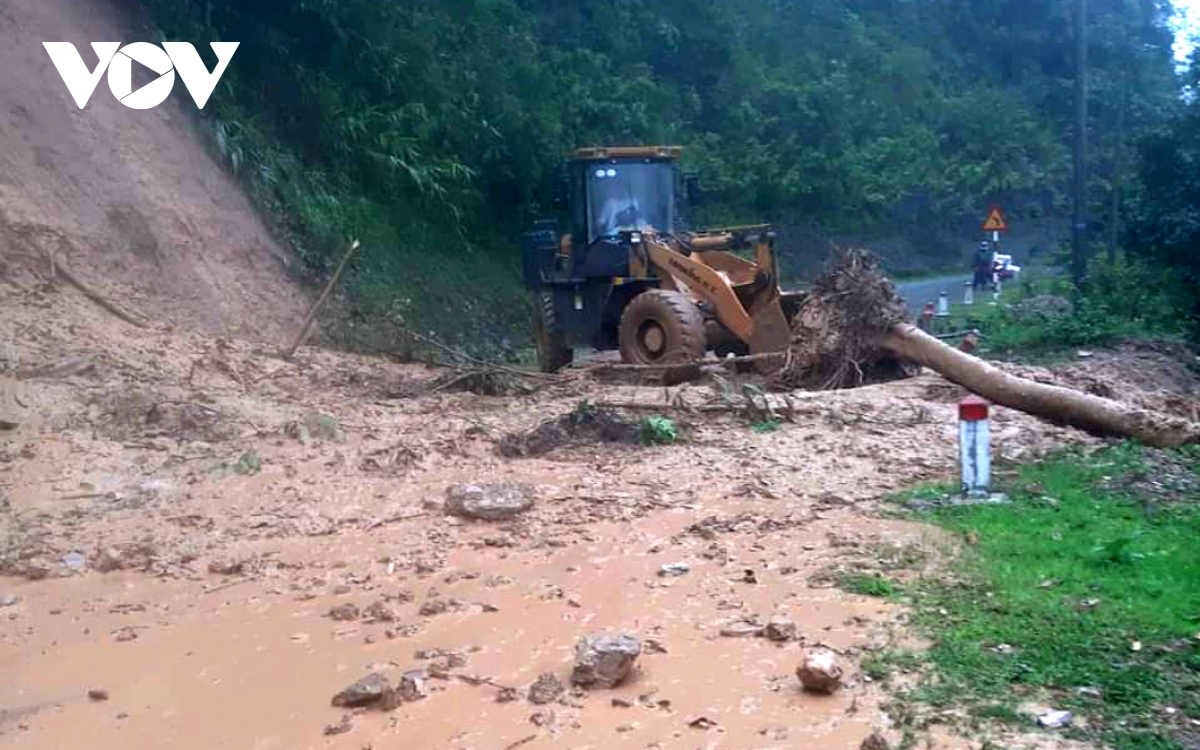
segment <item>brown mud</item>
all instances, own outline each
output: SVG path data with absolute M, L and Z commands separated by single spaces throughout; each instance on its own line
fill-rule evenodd
M 963 391 L 934 375 L 836 392 L 792 392 L 791 423 L 759 435 L 738 412 L 680 410 L 679 404 L 720 403 L 720 384 L 699 383 L 665 391 L 575 379 L 514 397 L 430 389 L 445 371 L 307 348 L 289 363 L 261 345 L 157 327 L 147 333 L 107 317 L 72 288 L 41 285 L 4 303 L 0 339 L 8 342 L 3 407 L 9 422 L 0 456 L 0 591 L 19 599 L 0 613 L 0 745 L 25 748 L 96 747 L 461 747 L 602 747 L 855 748 L 874 730 L 891 728 L 885 696 L 858 669 L 863 655 L 908 636 L 901 607 L 836 589 L 840 575 L 888 566 L 888 550 L 907 549 L 935 559 L 952 543 L 924 527 L 888 520 L 881 511 L 885 495 L 924 480 L 951 480 L 957 464 L 955 406 Z M 524 691 L 543 672 L 568 682 L 574 645 L 584 634 L 602 630 L 631 632 L 647 643 L 633 681 L 612 691 L 570 693 L 544 707 L 528 703 Z M 506 522 L 471 522 L 442 514 L 445 488 L 462 482 L 533 484 L 538 499 L 532 510 Z M 373 669 L 398 677 L 413 668 L 426 668 L 430 695 L 390 711 L 333 709 L 329 698 Z M 996 452 L 1004 460 L 1026 460 L 1065 444 L 1094 442 L 1082 434 L 1000 408 L 994 418 Z M 807 648 L 824 645 L 839 651 L 847 683 L 834 697 L 803 693 L 793 673 Z M 1113 357 L 1097 355 L 1043 376 L 1121 383 L 1131 398 L 1161 399 L 1163 382 L 1142 392 Z M 629 431 L 660 405 L 687 438 L 679 445 L 643 447 Z M 721 636 L 723 626 L 780 615 L 797 624 L 796 641 Z M 1179 353 L 1141 350 L 1175 378 Z M 329 618 L 330 608 L 349 602 L 365 614 L 347 621 Z M 644 403 L 648 409 L 604 411 L 605 402 Z M 950 734 L 938 746 L 973 747 L 978 742 Z M 684 576 L 661 577 L 662 565 L 687 563 Z M 495 701 L 504 686 L 517 689 L 515 702 Z M 1173 386 L 1174 398 L 1192 399 L 1195 392 Z M 606 415 L 590 426 L 579 414 Z

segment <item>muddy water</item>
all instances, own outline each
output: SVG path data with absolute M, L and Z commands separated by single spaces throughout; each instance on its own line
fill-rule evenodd
M 387 573 L 385 536 L 348 535 L 330 542 L 351 569 L 370 580 L 343 597 L 325 594 L 301 602 L 292 586 L 309 575 L 289 572 L 207 593 L 202 582 L 152 580 L 135 574 L 91 575 L 48 582 L 3 584 L 24 598 L 0 625 L 0 707 L 0 746 L 28 748 L 276 748 L 449 747 L 499 750 L 532 736 L 522 747 L 855 748 L 883 719 L 872 687 L 857 680 L 853 655 L 846 659 L 850 684 L 834 697 L 801 693 L 793 673 L 805 645 L 825 644 L 850 653 L 878 642 L 895 613 L 888 604 L 807 585 L 806 551 L 827 546 L 830 533 L 864 533 L 863 518 L 847 514 L 826 518 L 817 526 L 772 535 L 734 534 L 716 540 L 734 557 L 725 564 L 700 555 L 713 541 L 674 536 L 698 517 L 696 509 L 663 513 L 639 523 L 588 526 L 585 543 L 563 548 L 454 550 L 445 568 L 427 577 Z M 457 650 L 468 662 L 454 673 L 520 689 L 522 700 L 500 704 L 493 684 L 431 679 L 431 696 L 387 714 L 369 711 L 354 717 L 349 733 L 323 736 L 323 727 L 338 723 L 343 712 L 328 705 L 332 694 L 374 668 L 398 672 L 423 665 L 414 655 L 419 648 Z M 582 635 L 599 630 L 624 630 L 661 644 L 667 653 L 644 652 L 636 676 L 614 691 L 598 691 L 540 708 L 524 701 L 525 687 L 544 671 L 568 680 L 574 645 Z M 774 644 L 764 639 L 720 637 L 721 622 L 747 614 L 764 619 L 778 612 L 797 621 L 804 643 Z M 336 622 L 324 616 L 333 604 L 352 601 L 362 606 L 403 588 L 415 593 L 414 601 L 399 605 L 400 623 Z M 423 618 L 416 611 L 431 593 L 453 604 L 446 614 Z M 692 566 L 690 574 L 667 580 L 656 575 L 661 564 L 683 561 Z M 382 631 L 411 623 L 422 626 L 412 637 L 387 638 Z M 110 701 L 91 702 L 85 693 L 94 687 L 110 691 Z M 688 726 L 701 715 L 716 725 L 706 730 Z M 541 728 L 530 722 L 533 713 L 554 714 Z M 895 539 L 916 533 L 905 526 L 887 529 Z M 756 585 L 743 582 L 746 567 L 755 570 Z M 279 559 L 302 552 L 284 543 Z M 614 707 L 612 698 L 624 698 L 634 707 Z M 137 634 L 134 640 L 117 641 L 121 632 Z

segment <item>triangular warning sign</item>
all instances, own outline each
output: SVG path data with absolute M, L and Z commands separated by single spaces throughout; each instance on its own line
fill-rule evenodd
M 1008 227 L 1000 208 L 993 208 L 989 214 L 983 225 L 983 231 L 1006 231 Z

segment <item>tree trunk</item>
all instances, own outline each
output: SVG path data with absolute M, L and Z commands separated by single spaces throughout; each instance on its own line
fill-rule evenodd
M 1133 438 L 1153 447 L 1172 448 L 1200 442 L 1200 426 L 1185 419 L 1155 413 L 1070 389 L 1038 383 L 1010 375 L 979 359 L 951 347 L 909 324 L 901 324 L 891 328 L 882 338 L 882 346 L 902 357 L 915 361 L 940 373 L 948 379 L 993 402 L 1056 422 L 1067 424 L 1097 435 Z

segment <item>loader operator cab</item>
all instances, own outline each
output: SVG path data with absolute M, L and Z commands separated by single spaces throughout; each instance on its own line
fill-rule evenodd
M 655 230 L 665 234 L 672 233 L 674 221 L 674 174 L 670 163 L 663 161 L 618 161 L 609 163 L 584 164 L 588 236 L 588 245 L 598 240 L 618 238 L 622 231 L 644 231 Z
M 699 197 L 694 180 L 678 181 L 676 165 L 683 149 L 673 146 L 581 148 L 569 155 L 554 188 L 557 217 L 541 219 L 521 239 L 522 280 L 538 296 L 534 319 L 539 366 L 550 373 L 571 363 L 576 346 L 619 351 L 626 362 L 648 366 L 699 361 L 710 348 L 720 355 L 781 350 L 791 339 L 781 304 L 773 231 L 765 225 L 687 232 L 681 227 L 678 196 Z M 736 254 L 753 252 L 753 259 Z

